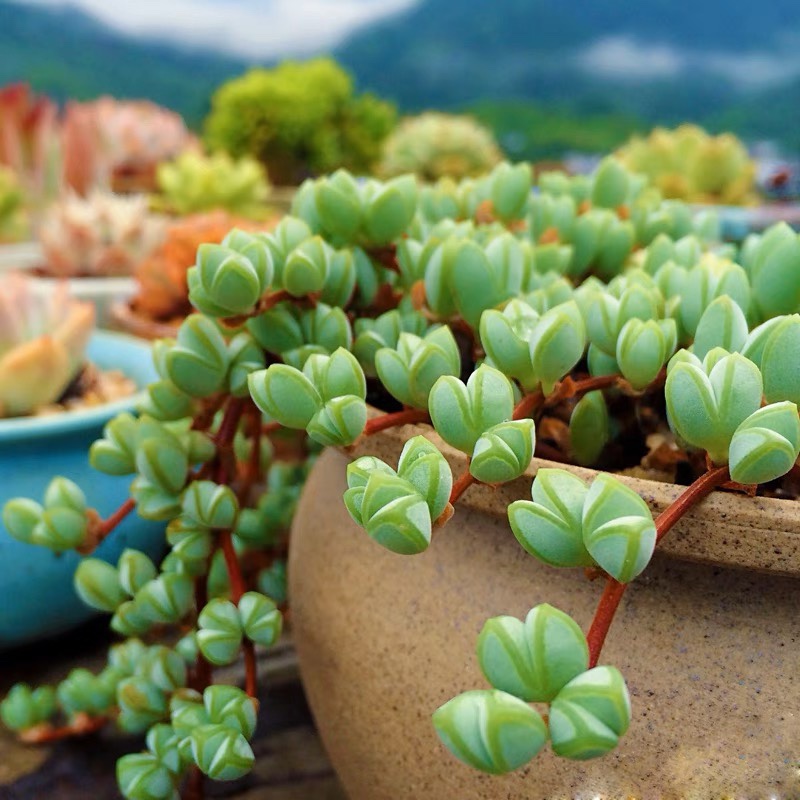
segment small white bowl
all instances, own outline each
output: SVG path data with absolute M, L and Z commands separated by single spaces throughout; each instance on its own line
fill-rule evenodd
M 93 302 L 96 310 L 96 323 L 99 328 L 107 328 L 112 327 L 111 309 L 114 304 L 127 301 L 137 292 L 137 281 L 131 277 L 117 277 L 99 278 L 85 277 L 66 279 L 70 295 L 76 299 Z M 59 279 L 35 276 L 35 291 L 52 292 L 59 283 Z

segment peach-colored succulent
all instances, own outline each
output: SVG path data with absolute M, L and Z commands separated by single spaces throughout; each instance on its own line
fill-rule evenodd
M 150 254 L 162 241 L 165 225 L 164 220 L 150 213 L 148 200 L 144 195 L 122 196 L 95 190 L 85 199 L 71 192 L 49 209 L 42 221 L 39 232 L 47 269 L 50 274 L 61 277 L 84 276 L 109 276 L 132 275 L 136 265 Z
M 37 408 L 57 400 L 77 374 L 83 363 L 85 350 L 93 330 L 95 318 L 94 306 L 90 303 L 70 299 L 65 283 L 48 293 L 37 291 L 31 278 L 12 273 L 4 275 L 0 282 L 0 417 L 27 415 Z
M 194 142 L 193 138 L 180 115 L 149 101 L 119 101 L 109 97 L 103 97 L 84 105 L 94 109 L 102 146 L 113 168 L 132 168 L 155 164 L 175 157 Z
M 189 268 L 194 264 L 198 247 L 204 243 L 219 243 L 232 228 L 263 230 L 271 227 L 272 223 L 255 223 L 220 210 L 191 216 L 176 221 L 168 227 L 163 244 L 136 267 L 135 275 L 140 287 L 138 295 L 131 301 L 135 313 L 154 320 L 168 320 L 182 317 L 190 313 L 186 275 Z
M 57 192 L 61 181 L 61 156 L 56 103 L 46 97 L 34 95 L 27 83 L 9 84 L 0 89 L 0 164 L 7 166 L 14 172 L 30 204 L 39 206 Z

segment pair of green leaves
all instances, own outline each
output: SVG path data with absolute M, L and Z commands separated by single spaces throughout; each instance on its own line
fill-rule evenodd
M 612 476 L 600 473 L 589 487 L 578 477 L 562 469 L 539 469 L 532 485 L 532 501 L 517 500 L 508 507 L 509 522 L 516 537 L 525 550 L 547 564 L 559 567 L 574 567 L 598 565 L 617 580 L 625 584 L 638 576 L 648 564 L 656 544 L 656 531 L 650 511 L 641 497 Z
M 428 323 L 420 313 L 413 310 L 402 311 L 398 309 L 393 309 L 375 318 L 358 318 L 355 323 L 355 340 L 353 344 L 353 352 L 361 364 L 366 374 L 373 377 L 377 375 L 376 366 L 376 356 L 378 351 L 384 348 L 395 349 L 398 345 L 401 334 L 410 333 L 417 337 L 423 337 L 428 329 Z
M 223 240 L 221 244 L 202 243 L 197 251 L 196 262 L 187 272 L 190 302 L 201 312 L 210 316 L 219 317 L 233 316 L 248 313 L 270 286 L 274 277 L 273 258 L 269 248 L 261 237 L 234 228 Z
M 544 394 L 549 394 L 557 383 L 572 369 L 582 356 L 586 345 L 586 331 L 578 306 L 572 301 L 557 305 L 540 315 L 528 304 L 520 300 L 511 300 L 502 311 L 492 309 L 484 312 L 480 322 L 480 338 L 487 355 L 487 364 L 498 368 L 504 374 L 517 379 L 527 391 L 532 391 L 540 385 Z
M 470 473 L 479 481 L 495 484 L 512 480 L 520 476 L 530 464 L 535 447 L 535 427 L 532 419 L 511 420 L 514 409 L 514 388 L 506 376 L 492 367 L 481 365 L 470 377 L 466 385 L 457 378 L 448 375 L 439 378 L 430 393 L 429 410 L 435 430 L 447 443 L 470 456 Z
M 293 210 L 334 241 L 343 243 L 360 242 L 374 246 L 386 245 L 399 237 L 410 224 L 417 207 L 417 186 L 415 178 L 410 175 L 401 176 L 383 183 L 370 179 L 358 182 L 347 171 L 339 169 L 329 177 L 306 182 L 300 189 L 293 205 Z
M 58 552 L 79 547 L 86 542 L 88 530 L 86 499 L 81 489 L 74 482 L 62 477 L 56 477 L 50 483 L 45 492 L 42 504 L 27 498 L 14 498 L 5 504 L 2 517 L 5 528 L 12 537 L 25 543 L 43 546 Z
M 603 666 L 588 670 L 589 652 L 585 636 L 570 616 L 546 604 L 532 608 L 524 621 L 507 616 L 488 619 L 478 639 L 478 656 L 482 671 L 494 689 L 487 691 L 471 691 L 457 696 L 435 712 L 433 721 L 440 738 L 456 757 L 477 769 L 496 774 L 512 771 L 525 764 L 539 752 L 549 736 L 556 755 L 580 760 L 600 756 L 614 748 L 630 724 L 630 701 L 622 676 L 614 667 Z M 527 702 L 550 703 L 548 724 Z
M 409 332 L 399 332 L 396 346 L 382 347 L 375 352 L 374 359 L 375 371 L 388 392 L 405 406 L 427 409 L 432 387 L 441 376 L 447 375 L 454 376 L 459 374 L 461 363 L 459 350 L 451 329 L 447 326 L 442 326 L 430 330 L 422 336 Z
M 363 370 L 354 356 L 349 351 L 339 348 L 330 356 L 316 354 L 309 357 L 301 370 L 286 364 L 277 364 L 251 375 L 249 381 L 252 398 L 261 410 L 286 427 L 306 430 L 312 439 L 324 445 L 348 445 L 353 443 L 363 431 L 367 420 L 366 397 L 366 381 Z
M 205 689 L 202 696 L 197 692 L 186 690 L 173 695 L 170 705 L 171 726 L 178 738 L 178 749 L 184 763 L 197 765 L 203 773 L 216 780 L 222 781 L 235 780 L 250 771 L 254 762 L 254 756 L 248 741 L 254 734 L 256 723 L 256 711 L 253 699 L 236 687 L 216 684 Z
M 257 592 L 246 592 L 240 599 L 237 605 L 228 600 L 218 598 L 210 601 L 200 613 L 196 638 L 200 651 L 209 662 L 216 665 L 230 664 L 237 657 L 243 636 L 257 644 L 267 647 L 272 646 L 277 640 L 282 629 L 282 615 L 271 599 Z
M 727 464 L 729 446 L 735 430 L 746 418 L 760 407 L 763 387 L 760 371 L 752 361 L 737 353 L 730 354 L 717 347 L 707 353 L 703 360 L 684 350 L 678 352 L 669 364 L 665 390 L 668 417 L 670 424 L 679 436 L 689 444 L 707 451 L 715 464 Z
M 311 354 L 330 354 L 339 348 L 350 349 L 352 342 L 352 332 L 349 320 L 342 308 L 334 307 L 321 303 L 310 309 L 300 309 L 291 303 L 283 303 L 247 321 L 248 329 L 262 348 L 268 352 L 276 354 L 286 363 L 300 369 Z
M 525 253 L 519 241 L 509 232 L 492 237 L 484 246 L 472 239 L 453 236 L 434 248 L 430 253 L 425 264 L 424 282 L 428 307 L 440 318 L 448 318 L 457 313 L 473 328 L 477 328 L 482 314 L 485 310 L 499 305 L 520 293 L 525 270 Z
M 772 226 L 760 236 L 756 235 L 748 237 L 743 246 L 741 256 L 744 265 L 748 272 L 752 286 L 753 302 L 762 319 L 767 319 L 778 315 L 795 313 L 800 307 L 800 236 L 783 221 Z
M 452 487 L 452 474 L 446 461 L 437 448 L 423 436 L 416 436 L 407 441 L 401 454 L 396 471 L 379 459 L 372 457 L 362 457 L 349 464 L 347 470 L 348 488 L 344 495 L 345 504 L 351 516 L 377 542 L 393 552 L 406 555 L 422 552 L 430 544 L 433 524 L 447 508 Z

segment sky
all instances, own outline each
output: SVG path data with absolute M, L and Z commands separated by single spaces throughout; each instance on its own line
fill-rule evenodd
M 157 38 L 194 46 L 210 46 L 219 51 L 250 58 L 265 58 L 308 55 L 332 47 L 361 26 L 398 12 L 415 4 L 419 0 L 21 0 L 32 5 L 79 6 L 109 25 L 125 33 Z

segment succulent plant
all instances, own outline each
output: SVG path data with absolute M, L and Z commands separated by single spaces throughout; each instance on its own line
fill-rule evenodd
M 142 196 L 125 197 L 95 190 L 85 199 L 73 193 L 68 194 L 48 210 L 40 226 L 39 234 L 48 273 L 60 277 L 132 275 L 136 265 L 160 243 L 163 235 L 164 222 L 150 214 L 146 197 Z
M 270 180 L 279 185 L 297 184 L 310 174 L 319 174 L 342 167 L 359 172 L 368 171 L 379 158 L 381 144 L 394 125 L 395 113 L 393 106 L 367 93 L 355 95 L 351 76 L 332 59 L 318 58 L 303 62 L 286 61 L 271 69 L 256 68 L 222 85 L 213 96 L 211 112 L 205 122 L 205 142 L 212 151 L 223 150 L 235 157 L 250 155 L 266 166 Z
M 156 197 L 157 205 L 175 213 L 183 215 L 220 209 L 235 215 L 257 219 L 265 217 L 265 204 L 269 189 L 264 171 L 260 164 L 250 157 L 243 157 L 235 160 L 223 152 L 207 156 L 187 150 L 174 161 L 160 164 L 157 173 L 157 181 L 160 195 Z
M 19 241 L 24 238 L 27 232 L 27 217 L 24 207 L 24 196 L 15 174 L 9 168 L 0 166 L 0 243 Z
M 656 127 L 646 138 L 635 136 L 615 154 L 630 170 L 642 174 L 667 197 L 698 203 L 746 204 L 754 199 L 755 167 L 744 146 L 733 134 L 725 133 L 714 136 L 697 126 L 686 124 L 672 130 Z
M 138 291 L 131 301 L 131 305 L 136 313 L 150 319 L 159 320 L 170 320 L 187 316 L 191 310 L 186 274 L 194 262 L 197 251 L 201 244 L 218 244 L 233 228 L 246 229 L 256 226 L 251 221 L 233 216 L 224 211 L 219 210 L 201 214 L 194 214 L 171 222 L 166 229 L 163 242 L 145 258 L 135 266 L 134 275 L 138 284 Z
M 70 299 L 65 285 L 48 294 L 37 292 L 32 279 L 9 272 L 0 282 L 0 417 L 19 416 L 32 413 L 39 407 L 55 401 L 63 392 L 83 365 L 84 352 L 94 327 L 94 308 L 92 304 Z
M 61 156 L 56 103 L 44 96 L 36 96 L 26 83 L 9 84 L 0 90 L 0 163 L 13 171 L 25 195 L 27 203 L 37 208 L 56 195 L 61 185 Z
M 502 158 L 501 152 L 491 132 L 471 117 L 435 112 L 428 112 L 404 119 L 386 141 L 379 170 L 384 176 L 393 176 L 412 172 L 424 181 L 434 181 L 446 177 L 457 179 L 479 176 L 489 172 Z
M 584 179 L 548 173 L 533 194 L 530 165 L 501 164 L 485 177 L 420 189 L 414 177 L 359 181 L 344 171 L 302 185 L 290 215 L 268 233 L 233 229 L 220 241 L 202 243 L 186 276 L 193 313 L 153 351 L 159 380 L 149 387 L 138 416 L 123 414 L 110 421 L 89 454 L 100 473 L 132 476 L 130 500 L 106 520 L 87 506 L 82 490 L 66 478 L 54 478 L 43 498 L 11 500 L 2 517 L 12 537 L 60 552 L 74 547 L 87 554 L 134 508 L 143 518 L 164 521 L 170 551 L 161 566 L 130 550 L 114 565 L 88 557 L 76 571 L 76 589 L 88 604 L 111 615 L 111 628 L 130 639 L 113 648 L 103 672 L 74 671 L 55 691 L 16 686 L 0 708 L 4 721 L 28 738 L 67 735 L 115 720 L 126 731 L 148 731 L 145 752 L 120 759 L 117 782 L 127 798 L 173 797 L 190 769 L 219 781 L 239 778 L 252 767 L 256 687 L 254 648 L 273 645 L 281 629 L 286 529 L 306 472 L 320 446 L 348 447 L 388 428 L 414 423 L 429 426 L 408 439 L 396 464 L 365 454 L 348 465 L 343 505 L 376 546 L 409 557 L 436 546 L 470 486 L 524 482 L 536 455 L 607 469 L 584 479 L 568 468 L 538 467 L 529 491 L 506 508 L 510 530 L 524 552 L 553 568 L 582 570 L 605 579 L 595 614 L 585 627 L 557 608 L 538 602 L 523 619 L 497 615 L 487 621 L 476 642 L 479 667 L 490 687 L 463 692 L 433 712 L 433 724 L 445 747 L 464 763 L 495 775 L 523 767 L 548 744 L 557 757 L 579 760 L 601 757 L 623 743 L 634 713 L 624 676 L 601 660 L 604 641 L 626 587 L 644 573 L 658 544 L 678 520 L 712 491 L 789 492 L 800 449 L 800 371 L 796 355 L 800 339 L 799 252 L 796 234 L 777 225 L 736 252 L 718 250 L 710 228 L 609 158 Z M 687 484 L 660 516 L 612 472 L 637 466 L 653 431 L 669 443 Z M 211 669 L 243 658 L 246 690 L 211 682 Z M 184 634 L 173 647 L 143 643 L 139 638 L 167 626 Z M 263 551 L 270 566 L 251 576 L 241 564 L 249 551 Z M 468 467 L 454 476 L 447 447 L 464 453 Z

